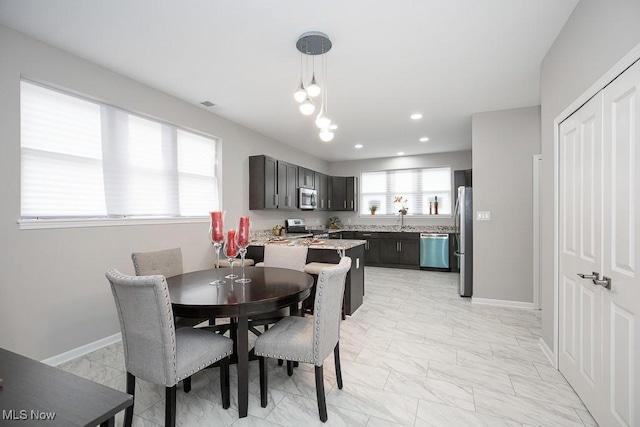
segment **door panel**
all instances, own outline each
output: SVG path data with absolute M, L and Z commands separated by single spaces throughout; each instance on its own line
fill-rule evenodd
M 640 259 L 638 244 L 640 229 L 640 189 L 638 172 L 640 165 L 640 63 L 636 63 L 604 89 L 604 109 L 603 126 L 605 138 L 610 141 L 603 153 L 604 172 L 603 179 L 603 237 L 604 247 L 603 274 L 611 279 L 611 290 L 606 292 L 604 328 L 607 333 L 604 342 L 604 366 L 609 369 L 604 372 L 608 379 L 605 389 L 609 392 L 607 409 L 597 421 L 602 425 L 640 425 L 640 395 L 640 368 L 637 361 L 640 356 L 640 279 L 637 272 Z
M 559 217 L 560 255 L 559 330 L 560 338 L 559 367 L 563 374 L 589 408 L 595 405 L 601 405 L 600 384 L 602 380 L 602 288 L 595 285 L 591 280 L 578 277 L 578 273 L 589 274 L 602 271 L 601 228 L 602 184 L 602 95 L 598 94 L 560 125 L 560 182 Z

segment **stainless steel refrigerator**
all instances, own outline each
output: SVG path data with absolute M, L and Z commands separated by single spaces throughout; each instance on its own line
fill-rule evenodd
M 473 220 L 472 197 L 472 187 L 468 186 L 461 186 L 457 189 L 458 195 L 454 212 L 457 249 L 454 254 L 458 257 L 460 273 L 459 276 L 459 292 L 460 296 L 468 297 L 472 296 L 473 266 Z

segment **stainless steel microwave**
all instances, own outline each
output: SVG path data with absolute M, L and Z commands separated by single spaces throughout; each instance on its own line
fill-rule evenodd
M 317 194 L 316 190 L 304 188 L 299 188 L 298 207 L 303 210 L 312 210 L 316 209 L 317 205 Z

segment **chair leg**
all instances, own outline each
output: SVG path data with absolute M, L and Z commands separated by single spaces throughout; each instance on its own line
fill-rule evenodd
M 315 376 L 317 399 L 318 407 L 320 419 L 322 422 L 326 422 L 328 418 L 325 397 L 323 377 L 323 366 L 315 366 Z
M 284 361 L 282 360 L 284 359 L 278 359 L 278 365 L 281 366 L 282 366 Z
M 126 392 L 134 397 L 132 405 L 126 408 L 125 412 L 124 427 L 132 427 L 133 412 L 135 403 L 135 376 L 128 372 L 127 371 L 126 380 Z
M 268 403 L 268 376 L 266 359 L 262 355 L 259 358 L 259 365 L 260 385 L 261 407 L 266 408 Z
M 191 390 L 191 375 L 183 380 L 183 388 L 185 393 L 189 393 Z
M 220 360 L 220 370 L 221 386 L 222 402 L 224 410 L 230 408 L 230 396 L 229 373 L 229 357 L 226 357 Z
M 166 392 L 165 403 L 165 427 L 175 427 L 176 421 L 176 394 L 177 386 L 173 385 L 175 386 L 165 388 Z
M 339 350 L 339 341 L 334 348 L 334 353 L 335 369 L 338 388 L 341 389 L 343 388 L 343 384 L 342 380 L 341 371 L 340 359 Z
M 293 373 L 294 362 L 290 361 L 287 361 L 287 375 L 292 377 Z

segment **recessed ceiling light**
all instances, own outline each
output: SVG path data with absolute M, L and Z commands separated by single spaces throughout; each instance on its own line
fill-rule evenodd
M 363 148 L 363 145 L 361 144 L 357 144 L 354 146 L 356 149 L 360 149 Z
M 398 152 L 397 154 L 398 156 L 402 156 L 406 153 L 402 152 Z
M 415 113 L 410 116 L 410 118 L 413 120 L 418 120 L 422 118 L 423 117 L 421 113 Z
M 207 107 L 211 107 L 215 105 L 215 104 L 209 101 L 205 101 L 201 102 L 201 104 Z
M 418 140 L 421 142 L 425 142 L 429 141 L 429 138 L 427 137 L 423 137 Z

